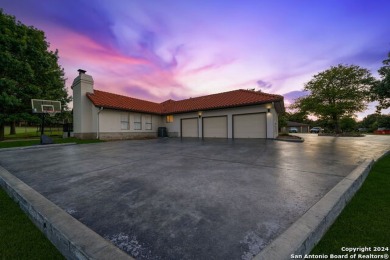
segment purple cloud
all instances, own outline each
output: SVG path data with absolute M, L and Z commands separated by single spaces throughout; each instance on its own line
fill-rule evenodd
M 294 103 L 294 101 L 298 98 L 305 96 L 306 96 L 311 92 L 307 91 L 293 91 L 283 94 L 284 97 L 288 104 L 289 103 Z
M 49 5 L 48 2 L 28 0 L 22 0 L 22 5 L 32 6 L 35 14 L 39 13 L 41 19 L 42 19 L 47 23 L 55 24 L 57 25 L 85 36 L 106 46 L 106 47 L 115 45 L 115 38 L 110 28 L 112 24 L 112 22 L 106 11 L 100 7 L 98 2 L 91 3 L 90 1 L 82 0 L 63 1 L 59 0 L 53 0 Z M 27 9 L 27 12 L 32 11 Z
M 134 86 L 128 86 L 123 88 L 123 90 L 127 96 L 134 97 L 142 97 L 143 99 L 150 100 L 156 100 L 157 97 L 151 93 L 146 89 L 144 87 L 140 86 L 132 85 Z
M 225 66 L 227 66 L 231 64 L 236 61 L 236 59 L 231 57 L 222 57 L 218 56 L 211 62 L 207 64 L 187 71 L 186 74 L 195 74 L 204 72 L 212 70 L 216 70 Z
M 390 49 L 390 41 L 388 44 L 388 49 L 384 48 L 373 48 L 361 50 L 343 58 L 344 62 L 343 63 L 360 65 L 362 67 L 375 65 L 374 66 L 376 67 L 379 62 L 383 60 L 387 57 L 388 50 Z M 389 33 L 390 35 L 390 30 Z
M 390 17 L 387 13 L 390 7 L 390 2 L 382 0 L 368 2 L 364 0 L 346 1 L 324 1 L 313 4 L 303 2 L 289 3 L 249 1 L 244 5 L 239 2 L 208 1 L 200 3 L 193 1 L 97 1 L 77 0 L 65 1 L 59 0 L 45 1 L 20 0 L 16 1 L 1 1 L 5 12 L 14 15 L 24 23 L 35 26 L 44 31 L 53 49 L 59 48 L 60 62 L 70 80 L 77 75 L 76 69 L 83 67 L 95 78 L 96 88 L 160 102 L 169 98 L 180 99 L 192 96 L 240 88 L 260 88 L 266 92 L 285 93 L 286 100 L 290 101 L 306 93 L 294 90 L 303 88 L 304 84 L 315 74 L 339 63 L 354 64 L 370 69 L 374 76 L 390 48 L 389 32 Z
M 267 81 L 261 80 L 259 80 L 256 82 L 258 86 L 261 90 L 266 90 L 271 88 L 272 87 L 272 83 Z

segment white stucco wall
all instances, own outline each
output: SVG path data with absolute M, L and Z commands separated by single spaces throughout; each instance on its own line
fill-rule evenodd
M 276 138 L 277 137 L 279 133 L 278 118 L 278 114 L 275 109 L 271 109 L 271 112 L 273 116 L 273 127 L 274 125 L 273 132 L 273 138 Z
M 242 107 L 222 109 L 216 110 L 202 111 L 202 117 L 219 116 L 227 116 L 228 126 L 228 138 L 232 138 L 233 135 L 232 130 L 232 119 L 233 115 L 240 114 L 244 114 L 264 112 L 266 113 L 267 123 L 267 138 L 275 138 L 278 134 L 278 127 L 277 122 L 278 118 L 277 113 L 271 104 L 262 104 L 264 105 L 259 105 Z M 181 136 L 180 129 L 180 125 L 181 119 L 190 118 L 198 118 L 198 124 L 199 138 L 202 138 L 201 134 L 202 132 L 202 118 L 199 119 L 198 112 L 190 112 L 192 113 L 172 114 L 174 119 L 172 123 L 167 123 L 165 115 L 162 119 L 162 126 L 167 127 L 168 133 L 171 135 L 179 137 Z M 270 112 L 268 114 L 267 109 L 270 108 Z M 276 125 L 274 124 L 276 119 Z
M 99 114 L 99 133 L 115 133 L 119 132 L 120 133 L 133 132 L 138 133 L 136 132 L 142 133 L 146 132 L 149 133 L 154 132 L 152 133 L 157 133 L 157 129 L 161 126 L 161 115 L 155 115 L 143 113 L 137 113 L 133 112 L 123 111 L 108 109 L 103 109 Z M 127 130 L 121 129 L 121 115 L 127 115 L 129 118 L 129 129 Z M 135 118 L 136 114 L 141 114 L 141 129 L 137 130 L 134 126 Z M 148 130 L 146 128 L 147 117 L 152 116 L 152 129 Z
M 271 112 L 267 113 L 267 138 L 276 138 L 278 135 L 278 115 L 272 104 L 268 104 L 266 107 L 270 109 L 270 111 Z

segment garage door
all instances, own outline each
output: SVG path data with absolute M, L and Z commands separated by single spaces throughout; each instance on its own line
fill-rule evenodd
M 223 116 L 219 117 L 204 117 L 203 120 L 203 137 L 210 138 L 227 138 L 227 118 L 226 116 Z
M 234 115 L 233 118 L 233 138 L 266 138 L 266 113 L 258 113 L 256 114 Z
M 198 119 L 196 118 L 193 118 L 189 119 L 182 119 L 181 121 L 181 125 L 182 137 L 197 137 L 199 136 L 198 131 Z

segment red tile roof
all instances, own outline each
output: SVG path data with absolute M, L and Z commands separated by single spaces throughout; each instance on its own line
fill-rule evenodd
M 223 108 L 252 105 L 280 101 L 284 100 L 282 96 L 247 90 L 240 89 L 232 91 L 215 94 L 193 98 L 173 102 L 165 103 L 163 112 L 168 113 L 175 113 L 195 111 L 216 109 Z
M 95 106 L 100 107 L 115 109 L 149 113 L 158 114 L 162 114 L 162 107 L 160 104 L 152 102 L 120 95 L 102 91 L 98 90 L 94 90 L 94 93 L 87 93 L 87 96 L 92 102 Z
M 248 90 L 241 89 L 232 91 L 215 94 L 182 100 L 180 101 L 168 100 L 159 104 L 157 103 L 147 101 L 133 98 L 96 90 L 92 93 L 87 93 L 88 98 L 92 101 L 95 106 L 115 109 L 158 114 L 170 114 L 197 111 L 242 106 L 244 106 L 274 102 L 278 102 L 283 110 L 283 96 L 270 94 Z

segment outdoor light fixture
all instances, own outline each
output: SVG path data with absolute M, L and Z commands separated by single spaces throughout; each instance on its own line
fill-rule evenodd
M 202 116 L 202 112 L 200 110 L 198 113 L 199 118 L 203 117 Z
M 270 108 L 269 109 L 268 107 L 267 112 L 270 113 Z

